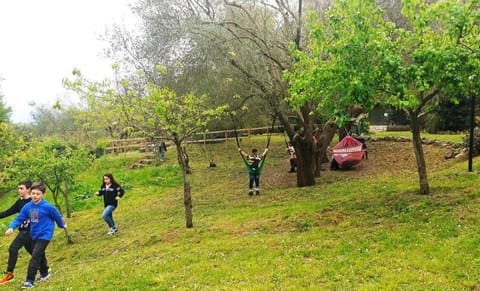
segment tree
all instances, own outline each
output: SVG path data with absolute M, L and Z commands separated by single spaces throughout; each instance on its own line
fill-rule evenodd
M 426 194 L 430 192 L 427 174 L 427 169 L 422 146 L 421 135 L 421 126 L 423 117 L 430 113 L 432 103 L 443 96 L 447 96 L 451 100 L 457 100 L 458 94 L 474 89 L 478 80 L 478 59 L 472 58 L 471 48 L 476 48 L 478 53 L 478 34 L 479 16 L 475 1 L 470 2 L 444 1 L 428 4 L 423 1 L 405 0 L 402 12 L 410 21 L 412 29 L 396 29 L 396 38 L 391 40 L 396 49 L 391 51 L 386 55 L 384 64 L 385 72 L 384 101 L 398 108 L 404 109 L 409 117 L 413 143 L 419 177 L 420 189 L 420 194 Z M 460 44 L 466 40 L 470 47 L 466 47 Z
M 12 111 L 12 109 L 5 104 L 3 100 L 4 95 L 0 85 L 0 123 L 4 123 L 9 121 L 10 119 L 10 115 Z M 4 80 L 3 79 L 0 75 L 0 81 Z
M 160 88 L 150 85 L 148 89 L 150 95 L 145 98 L 145 102 L 150 103 L 155 110 L 154 114 L 169 140 L 173 142 L 176 148 L 177 154 L 177 159 L 181 169 L 184 188 L 184 202 L 186 222 L 186 227 L 189 228 L 193 227 L 192 210 L 191 187 L 187 175 L 189 170 L 188 165 L 188 157 L 183 145 L 189 137 L 205 128 L 206 125 L 211 119 L 222 115 L 226 107 L 224 106 L 211 109 L 204 107 L 206 96 L 197 96 L 190 94 L 183 96 L 179 96 L 173 92 L 165 88 Z
M 86 109 L 82 116 L 87 123 L 102 120 L 99 115 L 104 114 L 105 109 L 109 110 L 108 116 L 115 116 L 119 122 L 134 134 L 149 137 L 161 137 L 172 142 L 176 146 L 178 163 L 182 172 L 182 176 L 184 187 L 184 200 L 186 223 L 187 228 L 193 227 L 191 188 L 187 175 L 190 170 L 188 166 L 188 157 L 184 146 L 188 138 L 204 129 L 211 119 L 221 116 L 227 107 L 223 106 L 212 108 L 205 105 L 207 99 L 206 95 L 197 96 L 193 94 L 180 95 L 165 87 L 148 82 L 148 78 L 144 72 L 137 72 L 134 84 L 126 79 L 120 79 L 113 82 L 96 82 L 88 80 L 77 71 L 74 74 L 75 80 L 64 79 L 64 83 L 66 87 L 78 93 L 85 102 Z M 106 127 L 108 120 L 104 119 L 100 125 Z M 157 66 L 158 70 L 165 71 L 165 67 Z
M 276 115 L 283 126 L 296 149 L 297 157 L 297 186 L 309 186 L 315 184 L 317 145 L 314 141 L 314 135 L 325 133 L 317 126 L 318 118 L 315 103 L 305 103 L 293 109 L 285 100 L 288 95 L 288 84 L 282 77 L 283 72 L 290 69 L 294 60 L 290 54 L 289 44 L 294 43 L 299 49 L 301 45 L 302 1 L 274 1 L 270 2 L 260 1 L 223 1 L 223 5 L 210 5 L 206 11 L 214 11 L 218 13 L 206 13 L 207 25 L 223 28 L 212 36 L 221 43 L 231 65 L 239 75 L 233 81 L 246 85 L 248 92 L 238 91 L 237 95 L 243 97 L 238 107 L 231 103 L 233 109 L 243 108 L 245 103 L 250 99 L 255 100 L 256 104 L 263 104 L 267 116 Z M 203 1 L 194 1 L 199 6 Z
M 180 2 L 176 1 L 141 1 L 134 9 L 142 20 L 141 34 L 134 36 L 118 29 L 111 39 L 112 46 L 109 55 L 131 67 L 144 71 L 149 82 L 167 87 L 178 93 L 193 92 L 197 95 L 207 94 L 209 98 L 208 103 L 214 107 L 226 103 L 238 113 L 236 117 L 245 116 L 239 121 L 243 124 L 269 124 L 273 114 L 277 116 L 297 149 L 298 159 L 297 186 L 306 186 L 315 184 L 315 173 L 319 174 L 319 168 L 313 160 L 319 144 L 314 143 L 314 135 L 324 134 L 323 128 L 333 128 L 329 126 L 317 126 L 318 121 L 329 122 L 317 117 L 315 104 L 304 104 L 302 109 L 295 111 L 284 101 L 288 94 L 288 85 L 282 76 L 282 72 L 290 68 L 293 60 L 288 47 L 290 43 L 296 42 L 299 47 L 301 40 L 302 1 L 207 1 L 189 0 Z M 159 64 L 166 67 L 168 73 L 159 75 L 154 69 Z M 303 1 L 310 6 L 320 5 L 319 1 Z M 316 138 L 329 143 L 331 138 Z M 333 136 L 328 130 L 328 136 Z M 242 99 L 233 98 L 238 96 Z
M 404 110 L 409 118 L 420 183 L 420 193 L 429 194 L 429 188 L 425 160 L 422 147 L 421 134 L 422 119 L 434 108 L 435 101 L 444 95 L 454 101 L 458 93 L 478 89 L 478 58 L 471 52 L 478 51 L 478 17 L 478 11 L 472 3 L 461 3 L 453 0 L 427 4 L 423 1 L 409 0 L 404 2 L 403 14 L 410 23 L 403 28 L 398 28 L 382 19 L 383 11 L 376 9 L 374 1 L 338 1 L 323 23 L 317 21 L 312 29 L 312 42 L 309 46 L 309 54 L 297 53 L 298 62 L 292 85 L 293 90 L 292 102 L 309 102 L 321 88 L 315 87 L 316 81 L 324 84 L 320 95 L 329 97 L 320 102 L 324 107 L 330 104 L 335 104 L 330 111 L 340 104 L 357 103 L 370 106 L 375 103 L 371 96 L 375 96 L 378 102 Z M 464 39 L 467 45 L 462 45 Z
M 15 167 L 14 171 L 16 175 L 27 177 L 30 179 L 43 182 L 52 193 L 54 202 L 61 213 L 63 208 L 60 204 L 60 198 L 62 196 L 68 219 L 72 216 L 69 199 L 69 192 L 72 186 L 75 182 L 75 177 L 86 169 L 93 163 L 93 157 L 89 154 L 87 149 L 81 146 L 76 147 L 63 143 L 58 140 L 50 138 L 45 140 L 34 140 L 30 142 L 24 151 L 17 153 Z
M 23 151 L 25 143 L 23 139 L 18 137 L 13 127 L 10 123 L 5 123 L 1 122 L 0 125 L 0 184 L 2 189 L 6 183 L 9 188 L 13 175 L 12 171 L 15 166 L 15 157 L 17 153 Z
M 352 125 L 356 125 L 361 119 L 364 112 L 369 112 L 376 103 L 374 96 L 377 91 L 376 83 L 381 75 L 375 61 L 378 57 L 378 48 L 386 43 L 382 35 L 387 32 L 390 26 L 383 26 L 383 18 L 374 1 L 354 1 L 342 2 L 338 1 L 322 17 L 312 12 L 308 17 L 308 30 L 311 36 L 303 48 L 292 47 L 292 53 L 295 60 L 292 70 L 284 74 L 290 85 L 288 103 L 298 110 L 307 105 L 312 106 L 310 115 L 316 113 L 321 119 L 331 121 L 324 124 L 323 128 L 324 135 L 317 137 L 322 147 L 320 152 L 324 154 L 327 146 L 329 145 L 338 126 L 341 130 L 340 138 L 349 132 Z

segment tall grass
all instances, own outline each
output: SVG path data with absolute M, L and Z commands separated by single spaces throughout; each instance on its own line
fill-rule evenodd
M 314 187 L 296 188 L 295 174 L 288 174 L 288 157 L 282 137 L 274 137 L 261 179 L 261 196 L 247 196 L 247 172 L 233 142 L 204 146 L 188 145 L 193 174 L 188 177 L 192 184 L 194 228 L 186 230 L 183 203 L 183 187 L 173 150 L 168 150 L 165 162 L 158 167 L 148 167 L 132 171 L 128 167 L 142 156 L 138 153 L 102 157 L 94 166 L 79 177 L 76 191 L 95 193 L 105 172 L 112 172 L 128 190 L 114 214 L 121 231 L 114 237 L 106 236 L 107 227 L 100 217 L 103 206 L 101 199 L 93 196 L 76 204 L 76 211 L 68 223 L 75 244 L 69 246 L 59 229 L 46 252 L 53 276 L 48 282 L 37 284 L 40 290 L 350 290 L 474 290 L 480 288 L 478 265 L 480 237 L 478 233 L 480 193 L 478 186 L 479 160 L 474 160 L 474 173 L 466 172 L 465 160 L 445 169 L 429 173 L 432 192 L 429 196 L 417 195 L 417 177 L 411 173 L 385 177 L 356 177 L 354 172 L 323 172 Z M 28 255 L 22 250 L 15 274 L 17 280 L 2 287 L 6 290 L 18 289 L 26 273 Z M 265 138 L 243 141 L 242 148 L 265 147 Z M 2 238 L 0 242 L 0 253 L 5 264 L 11 238 Z M 217 167 L 208 167 L 212 155 Z

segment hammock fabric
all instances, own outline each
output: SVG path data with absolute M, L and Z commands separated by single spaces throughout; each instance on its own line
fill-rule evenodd
M 362 149 L 363 144 L 359 141 L 349 135 L 347 135 L 332 149 L 333 153 L 333 157 L 339 165 L 340 169 L 347 169 L 359 163 L 362 159 L 366 150 Z
M 264 164 L 265 156 L 262 156 L 261 160 L 260 160 L 257 168 L 255 169 L 250 165 L 246 158 L 243 158 L 244 162 L 250 174 L 255 175 L 260 175 L 261 172 L 265 163 Z M 241 156 L 243 157 L 243 155 Z

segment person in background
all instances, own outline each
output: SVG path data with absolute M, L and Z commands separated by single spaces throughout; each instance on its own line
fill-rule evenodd
M 115 235 L 118 231 L 117 225 L 115 223 L 113 217 L 113 211 L 118 207 L 118 202 L 123 196 L 125 192 L 119 184 L 115 180 L 111 173 L 108 173 L 103 176 L 103 181 L 99 191 L 95 192 L 97 196 L 103 196 L 104 204 L 104 210 L 102 216 L 105 221 L 109 227 L 108 235 Z
M 30 224 L 30 232 L 33 243 L 32 255 L 28 267 L 27 277 L 25 282 L 22 287 L 24 289 L 34 287 L 34 282 L 37 271 L 41 271 L 37 281 L 44 281 L 50 278 L 45 251 L 54 234 L 54 224 L 61 228 L 66 228 L 66 224 L 58 210 L 44 199 L 46 187 L 43 183 L 36 182 L 32 184 L 30 193 L 32 201 L 24 206 L 21 210 L 18 216 L 14 219 L 5 233 L 8 237 L 12 234 L 14 229 L 22 224 L 25 220 L 29 220 Z
M 290 143 L 289 141 L 287 150 L 289 151 L 290 155 L 290 160 L 289 158 L 290 164 L 290 168 L 289 173 L 293 173 L 296 172 L 296 159 L 297 161 L 295 149 L 291 142 Z
M 0 284 L 4 284 L 13 279 L 14 277 L 13 273 L 15 268 L 18 257 L 19 251 L 23 246 L 31 256 L 32 252 L 33 244 L 31 236 L 29 230 L 29 221 L 28 219 L 19 225 L 18 229 L 19 231 L 17 235 L 10 245 L 9 248 L 9 254 L 8 258 L 7 269 L 4 277 L 0 279 Z M 18 191 L 19 199 L 8 209 L 6 211 L 0 212 L 0 218 L 4 218 L 19 213 L 24 206 L 32 200 L 30 196 L 30 189 L 32 185 L 31 181 L 26 180 L 18 183 Z
M 327 149 L 327 151 L 330 156 L 330 158 L 329 158 L 331 162 L 330 163 L 330 170 L 332 171 L 339 170 L 339 165 L 337 161 L 335 159 L 333 155 L 333 148 L 331 148 L 330 145 Z
M 160 146 L 159 147 L 159 152 L 161 161 L 163 161 L 164 160 L 167 149 L 167 147 L 165 143 L 166 142 L 161 142 Z

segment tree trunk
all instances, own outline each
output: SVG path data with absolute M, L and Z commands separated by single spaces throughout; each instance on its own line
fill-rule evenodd
M 62 194 L 64 198 L 65 205 L 67 216 L 67 218 L 71 218 L 72 217 L 71 208 L 68 195 L 69 193 L 69 188 L 67 184 L 65 182 L 65 190 L 62 190 L 60 187 L 59 190 Z
M 186 173 L 185 172 L 184 179 L 184 205 L 185 209 L 186 227 L 189 228 L 193 228 L 193 218 L 192 207 L 191 190 L 190 183 L 188 180 Z
M 418 175 L 419 175 L 420 190 L 420 194 L 426 195 L 429 194 L 429 187 L 427 175 L 427 171 L 424 153 L 422 143 L 420 131 L 420 122 L 417 115 L 416 116 L 413 112 L 409 112 L 410 117 L 410 121 L 412 132 L 412 139 L 414 151 L 416 159 Z
M 311 186 L 315 185 L 314 167 L 315 163 L 313 157 L 313 139 L 311 138 L 306 140 L 303 138 L 294 138 L 293 144 L 296 149 L 297 159 L 297 187 Z
M 58 190 L 60 190 L 58 186 L 56 186 L 55 189 L 55 191 L 52 191 L 53 201 L 54 199 L 54 204 L 61 214 L 62 212 L 63 214 L 62 208 L 59 203 L 58 199 L 59 193 L 57 192 L 61 192 Z
M 315 185 L 315 168 L 314 151 L 315 147 L 314 132 L 316 117 L 316 115 L 311 115 L 311 106 L 306 105 L 301 108 L 301 113 L 303 117 L 302 127 L 297 132 L 292 141 L 296 149 L 297 159 L 297 187 L 311 186 Z
M 317 178 L 320 174 L 321 166 L 322 163 L 330 162 L 327 156 L 327 149 L 336 133 L 338 129 L 337 124 L 332 121 L 328 121 L 324 123 L 321 130 L 319 129 L 315 135 L 317 140 L 317 146 L 316 144 L 317 152 L 315 168 L 315 175 Z
M 177 160 L 180 166 L 182 173 L 182 177 L 184 188 L 184 203 L 186 223 L 186 228 L 193 228 L 193 220 L 192 207 L 191 190 L 190 183 L 188 180 L 187 171 L 191 170 L 188 168 L 186 154 L 181 146 L 180 141 L 176 142 L 177 154 Z

